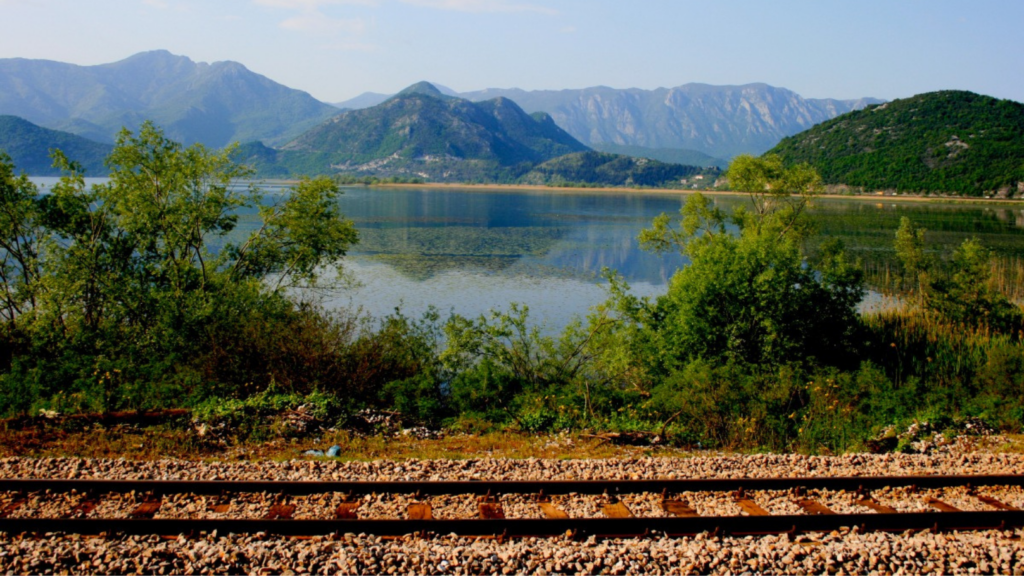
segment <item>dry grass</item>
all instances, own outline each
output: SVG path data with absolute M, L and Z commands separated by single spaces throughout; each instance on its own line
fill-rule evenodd
M 1007 437 L 1009 441 L 1007 444 L 999 448 L 998 452 L 1013 453 L 1024 453 L 1024 434 L 1008 434 Z
M 341 448 L 340 459 L 352 461 L 426 459 L 512 458 L 580 459 L 653 456 L 680 457 L 691 453 L 680 448 L 616 445 L 602 439 L 578 435 L 542 435 L 507 432 L 493 432 L 478 434 L 454 434 L 438 439 L 418 439 L 410 437 L 360 436 L 344 432 L 331 432 L 319 437 L 297 438 L 235 444 L 197 435 L 193 430 L 168 427 L 114 427 L 69 431 L 56 428 L 40 428 L 24 430 L 0 430 L 0 457 L 48 457 L 123 458 L 133 460 L 150 460 L 172 458 L 190 460 L 285 460 L 300 457 L 307 449 L 326 450 L 334 444 Z

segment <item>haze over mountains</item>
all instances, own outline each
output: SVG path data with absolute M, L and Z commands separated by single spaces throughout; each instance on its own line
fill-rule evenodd
M 286 87 L 251 71 L 237 62 L 196 63 L 186 57 L 161 50 L 141 53 L 117 62 L 93 66 L 83 66 L 51 61 L 16 58 L 0 59 L 0 114 L 16 115 L 40 126 L 66 131 L 100 142 L 111 142 L 122 126 L 135 130 L 144 120 L 153 120 L 163 128 L 168 136 L 188 144 L 199 142 L 212 147 L 221 147 L 233 142 L 258 140 L 273 144 L 286 142 L 338 112 L 336 108 L 315 99 L 307 93 Z
M 335 171 L 393 176 L 419 177 L 442 181 L 513 180 L 539 163 L 567 154 L 589 150 L 561 129 L 545 114 L 528 115 L 511 100 L 500 98 L 477 103 L 445 95 L 429 83 L 420 82 L 375 107 L 344 112 L 305 133 L 281 148 L 274 162 L 288 166 L 308 166 L 319 172 Z
M 111 142 L 122 125 L 134 129 L 148 118 L 156 122 L 174 139 L 220 147 L 229 143 L 258 141 L 268 146 L 283 146 L 339 112 L 338 108 L 255 73 L 236 62 L 199 63 L 161 50 L 137 54 L 119 62 L 94 66 L 83 66 L 43 60 L 0 59 L 0 114 L 16 115 L 42 127 L 67 131 L 100 142 Z M 856 100 L 805 99 L 791 91 L 762 84 L 719 86 L 688 84 L 674 88 L 647 90 L 598 87 L 575 90 L 546 90 L 492 89 L 456 94 L 476 103 L 501 97 L 511 100 L 528 113 L 546 112 L 560 128 L 584 144 L 606 151 L 666 160 L 680 157 L 671 150 L 687 149 L 701 154 L 687 153 L 681 157 L 703 165 L 716 165 L 739 153 L 762 153 L 784 138 L 838 115 L 879 101 L 867 98 Z M 365 108 L 388 99 L 388 95 L 368 93 L 339 105 L 350 108 Z M 451 89 L 435 86 L 441 94 L 456 95 Z
M 792 91 L 759 83 L 739 86 L 715 86 L 691 83 L 673 88 L 650 90 L 597 87 L 574 90 L 552 90 L 488 89 L 457 94 L 474 102 L 502 96 L 514 101 L 527 112 L 544 112 L 550 114 L 558 125 L 586 145 L 611 145 L 694 150 L 714 157 L 726 159 L 742 153 L 760 154 L 777 144 L 781 139 L 844 113 L 883 101 L 872 98 L 849 100 L 823 99 L 805 99 Z M 368 93 L 336 105 L 345 108 L 355 108 L 372 104 L 387 96 Z

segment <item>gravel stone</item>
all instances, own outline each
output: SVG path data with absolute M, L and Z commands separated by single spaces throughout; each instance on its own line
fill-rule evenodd
M 563 574 L 567 573 L 676 574 L 790 573 L 797 574 L 1024 574 L 1024 530 L 938 533 L 860 533 L 857 529 L 795 536 L 718 537 L 705 534 L 679 539 L 658 537 L 601 540 L 463 538 L 451 535 L 408 536 L 394 539 L 361 534 L 295 539 L 257 534 L 212 534 L 193 537 L 45 535 L 0 534 L 0 573 L 315 574 Z M 691 458 L 630 458 L 599 460 L 418 460 L 358 462 L 291 461 L 279 462 L 220 462 L 96 460 L 61 458 L 9 458 L 0 460 L 0 477 L 186 480 L 463 480 L 622 479 L 959 474 L 1019 474 L 1024 468 L 1024 454 L 942 452 L 931 454 L 848 455 L 835 457 L 789 455 L 700 456 Z M 401 518 L 412 501 L 430 502 L 435 518 L 477 517 L 479 498 L 471 495 L 437 496 L 417 500 L 411 495 L 360 494 L 359 517 Z M 220 514 L 207 510 L 216 499 L 188 494 L 165 497 L 156 518 L 221 517 L 262 518 L 276 497 L 262 494 L 232 494 L 228 513 Z M 964 488 L 917 490 L 896 488 L 874 491 L 872 497 L 899 510 L 937 511 L 924 501 L 930 496 L 967 511 L 991 509 Z M 83 495 L 33 493 L 10 517 L 57 516 L 67 513 Z M 688 503 L 703 515 L 742 513 L 732 495 L 724 493 L 686 493 L 671 495 Z M 326 494 L 291 498 L 295 518 L 332 518 L 343 495 Z M 553 495 L 550 502 L 574 517 L 601 517 L 604 495 Z M 746 495 L 774 514 L 803 514 L 791 492 L 752 491 Z M 144 494 L 104 495 L 91 517 L 126 516 L 146 498 Z M 870 512 L 855 503 L 855 493 L 811 490 L 805 496 L 839 513 Z M 507 518 L 542 517 L 540 508 L 530 495 L 498 495 Z M 635 516 L 663 516 L 660 494 L 621 494 L 621 500 Z M 980 487 L 976 492 L 1024 509 L 1024 490 L 1017 487 Z M 1 493 L 0 507 L 5 507 L 21 495 Z

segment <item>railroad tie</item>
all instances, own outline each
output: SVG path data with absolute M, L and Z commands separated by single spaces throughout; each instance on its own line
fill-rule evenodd
M 225 514 L 229 512 L 231 506 L 230 501 L 230 497 L 223 493 L 219 496 L 210 498 L 206 500 L 207 506 L 207 512 L 219 514 Z
M 297 505 L 283 502 L 278 502 L 273 504 L 272 504 L 265 518 L 268 520 L 291 520 Z
M 932 497 L 928 497 L 923 501 L 927 504 L 938 510 L 945 512 L 960 512 L 963 511 L 936 498 Z
M 682 500 L 669 498 L 669 493 L 667 488 L 663 488 L 661 496 L 661 507 L 667 514 L 679 517 L 697 517 L 699 515 L 695 509 L 691 507 L 689 503 Z
M 661 504 L 664 511 L 669 514 L 680 517 L 696 517 L 700 514 L 686 502 L 680 500 L 664 499 Z
M 407 508 L 407 515 L 410 520 L 433 520 L 431 504 L 423 503 L 410 503 Z
M 855 501 L 855 504 L 869 508 L 878 513 L 885 514 L 898 514 L 897 510 L 891 507 L 883 505 L 868 496 Z
M 620 501 L 606 503 L 602 507 L 602 511 L 608 518 L 630 518 L 634 516 L 625 504 Z
M 568 519 L 569 515 L 565 512 L 548 501 L 540 501 L 538 504 L 546 518 L 551 519 Z
M 361 502 L 358 501 L 354 502 L 343 502 L 339 504 L 336 510 L 336 519 L 344 519 L 353 520 L 358 519 L 358 514 L 357 510 L 361 506 Z
M 161 506 L 162 502 L 159 497 L 148 497 L 141 503 L 130 513 L 130 517 L 136 519 L 152 519 Z
M 824 505 L 816 501 L 807 499 L 799 499 L 795 502 L 803 509 L 805 513 L 812 515 L 833 515 L 836 513 Z
M 0 518 L 6 518 L 26 503 L 28 500 L 24 493 L 20 493 L 12 500 L 0 509 Z
M 975 495 L 977 499 L 986 504 L 1000 510 L 1007 511 L 1021 511 L 1020 509 L 1002 502 L 994 498 L 983 495 Z
M 497 497 L 492 495 L 490 489 L 486 494 L 478 499 L 478 516 L 480 519 L 499 520 L 505 519 L 505 515 L 503 507 Z
M 505 519 L 505 515 L 502 504 L 499 502 L 480 502 L 478 506 L 479 514 L 479 519 Z
M 62 516 L 62 518 L 68 519 L 87 516 L 89 514 L 99 505 L 99 498 L 91 493 L 86 493 L 80 501 L 75 504 L 69 512 Z
M 734 501 L 740 508 L 750 516 L 769 516 L 772 514 L 760 506 L 754 501 L 746 496 L 744 489 L 741 486 L 733 495 Z

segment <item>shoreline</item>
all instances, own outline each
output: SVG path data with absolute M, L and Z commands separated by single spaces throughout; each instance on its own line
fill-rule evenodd
M 506 192 L 544 192 L 560 194 L 636 194 L 684 196 L 699 193 L 709 196 L 746 196 L 746 192 L 723 190 L 691 190 L 664 188 L 591 187 L 556 187 L 541 185 L 513 184 L 476 184 L 442 183 L 433 182 L 417 184 L 405 183 L 359 184 L 345 185 L 341 187 L 359 187 L 381 189 L 430 189 L 475 192 L 497 191 Z M 856 195 L 822 194 L 815 195 L 814 199 L 829 199 L 883 202 L 909 202 L 947 204 L 972 204 L 1024 206 L 1024 199 L 1009 199 L 962 197 L 940 197 L 924 195 L 901 195 L 897 196 L 860 194 Z M 273 181 L 279 183 L 290 181 Z

